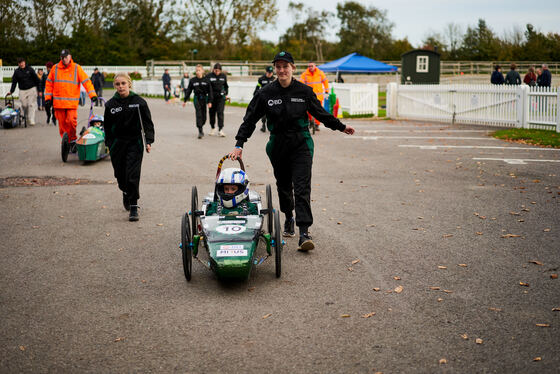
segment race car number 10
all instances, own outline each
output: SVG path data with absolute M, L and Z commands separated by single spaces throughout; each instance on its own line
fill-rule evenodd
M 242 233 L 246 230 L 245 226 L 237 225 L 221 225 L 216 228 L 216 232 L 217 231 L 223 234 L 229 234 L 229 235 Z

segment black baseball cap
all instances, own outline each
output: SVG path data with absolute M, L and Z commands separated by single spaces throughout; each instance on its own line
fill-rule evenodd
M 288 62 L 294 64 L 294 60 L 292 56 L 289 52 L 282 51 L 275 56 L 272 62 L 273 64 L 277 61 L 281 61 L 280 60 Z
M 213 69 L 217 69 L 222 70 L 222 67 L 220 63 L 215 63 L 214 67 L 213 68 Z
M 60 58 L 63 58 L 71 54 L 69 49 L 63 49 L 61 52 L 60 56 L 62 57 Z
M 273 72 L 273 67 L 272 66 L 268 66 L 266 69 L 266 72 Z

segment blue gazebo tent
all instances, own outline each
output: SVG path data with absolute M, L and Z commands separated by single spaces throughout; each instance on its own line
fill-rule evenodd
M 380 62 L 361 55 L 357 53 L 353 53 L 344 57 L 321 65 L 317 67 L 325 72 L 342 73 L 386 73 L 397 72 L 397 67 Z

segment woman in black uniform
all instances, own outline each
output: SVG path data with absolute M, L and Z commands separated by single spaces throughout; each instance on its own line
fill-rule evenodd
M 190 79 L 188 87 L 185 93 L 185 103 L 189 100 L 191 92 L 194 91 L 194 97 L 193 102 L 195 107 L 196 123 L 199 131 L 198 138 L 199 139 L 203 138 L 204 134 L 202 129 L 206 121 L 207 115 L 206 106 L 211 109 L 212 105 L 213 95 L 212 87 L 208 78 L 204 77 L 204 71 L 202 65 L 196 65 L 196 76 Z
M 258 91 L 249 104 L 243 121 L 236 136 L 236 145 L 230 155 L 234 160 L 242 156 L 242 147 L 255 130 L 255 126 L 259 119 L 266 115 L 271 137 L 266 146 L 266 151 L 273 167 L 280 203 L 280 209 L 285 215 L 284 236 L 295 236 L 293 212 L 295 206 L 296 222 L 299 229 L 299 250 L 306 251 L 315 248 L 307 229 L 313 224 L 310 201 L 312 160 L 314 148 L 312 137 L 309 133 L 309 122 L 307 112 L 333 130 L 338 130 L 350 135 L 354 133 L 354 128 L 343 124 L 323 108 L 310 87 L 292 78 L 295 67 L 293 57 L 287 52 L 281 52 L 272 60 L 278 79 Z
M 129 221 L 139 221 L 138 211 L 139 187 L 143 154 L 143 147 L 149 153 L 151 149 L 151 145 L 154 141 L 154 127 L 149 109 L 145 100 L 130 90 L 133 82 L 127 73 L 117 73 L 114 78 L 115 95 L 106 103 L 104 116 L 105 142 L 110 149 L 110 154 L 115 176 L 118 182 L 119 189 L 123 192 L 123 204 L 126 210 L 129 211 Z M 145 136 L 145 145 L 143 138 L 143 131 Z

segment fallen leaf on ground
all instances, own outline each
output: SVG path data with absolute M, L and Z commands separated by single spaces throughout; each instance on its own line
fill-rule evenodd
M 163 223 L 159 223 L 157 224 L 155 225 L 157 226 L 163 226 Z
M 508 213 L 511 215 L 519 216 L 521 214 L 517 212 L 512 212 L 514 211 Z
M 26 346 L 20 345 L 19 348 L 21 351 L 25 351 L 26 348 L 24 347 Z
M 401 293 L 403 290 L 403 286 L 398 286 L 393 290 L 397 293 Z
M 352 261 L 352 265 L 359 263 L 360 261 L 361 260 L 357 259 Z
M 524 282 L 521 282 L 520 280 L 519 285 L 527 287 L 529 287 L 529 284 Z
M 116 337 L 118 338 L 114 339 L 114 342 L 117 342 L 125 340 L 125 337 Z
M 447 269 L 447 266 L 438 266 L 438 269 Z
M 348 267 L 347 270 L 349 271 L 353 271 L 355 270 L 351 267 Z
M 544 323 L 537 323 L 536 326 L 539 327 L 550 327 L 550 324 Z
M 483 232 L 476 232 L 477 235 L 483 235 Z
M 458 264 L 458 266 L 463 267 L 467 267 L 467 264 Z
M 453 291 L 452 290 L 448 290 L 444 289 L 443 292 L 448 293 L 453 293 Z
M 554 273 L 555 274 L 551 274 L 550 277 L 552 279 L 557 279 L 558 278 L 558 274 Z
M 397 276 L 394 276 L 393 279 L 396 280 L 401 280 L 401 277 Z
M 546 232 L 550 232 L 552 230 L 550 228 L 546 228 L 542 231 Z
M 248 290 L 248 292 L 251 292 L 255 290 L 255 287 L 249 287 Z
M 554 307 L 556 308 L 552 308 L 552 311 L 560 311 L 560 308 L 558 307 Z
M 431 286 L 430 289 L 433 290 L 440 290 L 440 287 L 436 286 Z
M 447 364 L 447 360 L 444 358 L 443 358 L 439 360 L 439 364 Z
M 492 311 L 494 311 L 499 312 L 503 310 L 501 308 L 489 307 L 488 309 Z
M 461 336 L 464 340 L 468 340 L 468 335 L 465 333 L 466 334 L 462 334 Z
M 475 344 L 483 344 L 483 339 L 480 338 L 476 338 L 475 342 L 477 343 Z
M 381 290 L 379 289 L 381 288 L 375 287 L 374 286 L 373 291 L 377 292 Z
M 533 361 L 540 361 L 543 359 L 540 357 L 537 357 L 533 358 Z
M 109 237 L 110 235 L 110 233 L 106 233 L 106 236 Z
M 521 237 L 521 235 L 513 234 L 507 234 L 500 236 L 503 238 L 514 238 Z
M 35 226 L 37 225 L 31 227 L 34 229 L 37 229 L 41 226 Z
M 348 314 L 341 314 L 340 317 L 343 318 L 347 318 L 352 317 Z
M 264 314 L 266 315 L 262 316 L 262 319 L 266 319 L 270 317 L 272 314 L 273 313 L 267 313 L 269 314 Z
M 543 263 L 541 262 L 536 260 L 533 260 L 529 261 L 529 263 L 534 263 L 532 264 L 541 265 L 542 267 Z
M 369 318 L 375 315 L 377 313 L 375 312 L 372 312 L 365 314 L 360 317 L 364 318 Z
M 337 222 L 338 225 L 341 225 L 343 223 L 341 222 Z
M 438 298 L 437 301 L 439 302 L 443 301 L 443 298 Z
M 445 234 L 441 237 L 446 238 L 453 237 L 453 234 Z

